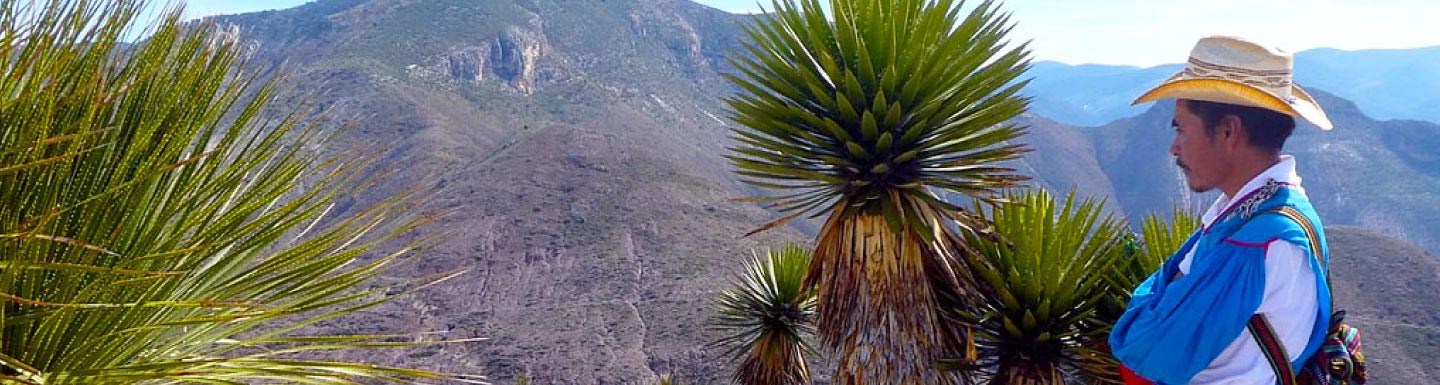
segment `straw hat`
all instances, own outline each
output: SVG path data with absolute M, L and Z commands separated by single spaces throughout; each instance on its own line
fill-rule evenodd
M 1281 50 L 1269 48 L 1235 37 L 1214 36 L 1203 38 L 1194 46 L 1185 69 L 1137 98 L 1132 105 L 1163 99 L 1183 99 L 1208 101 L 1264 108 L 1304 119 L 1324 130 L 1332 129 L 1332 125 L 1327 116 L 1312 97 L 1293 82 L 1293 54 Z

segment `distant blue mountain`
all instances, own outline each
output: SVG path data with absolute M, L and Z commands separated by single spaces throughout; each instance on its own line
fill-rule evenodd
M 1424 120 L 1440 124 L 1440 46 L 1426 48 L 1346 51 L 1326 48 L 1303 51 L 1296 54 L 1297 82 L 1306 88 L 1322 90 L 1355 102 L 1365 115 L 1380 120 L 1401 119 Z M 1129 103 L 1141 93 L 1180 70 L 1182 65 L 1172 64 L 1147 68 L 1100 65 L 1070 65 L 1056 62 L 1045 61 L 1035 63 L 1028 74 L 1033 80 L 1025 92 L 1034 98 L 1031 109 L 1034 113 L 1067 124 L 1085 126 L 1098 126 L 1121 118 L 1135 116 L 1145 111 L 1144 106 L 1132 107 Z
M 1365 114 L 1378 119 L 1414 119 L 1440 123 L 1440 46 L 1416 49 L 1343 51 L 1331 49 L 1319 49 L 1301 52 L 1297 56 L 1297 82 L 1304 86 L 1322 89 L 1355 102 Z
M 1033 79 L 1025 91 L 1032 99 L 1031 112 L 1066 124 L 1084 126 L 1099 126 L 1120 118 L 1138 115 L 1146 110 L 1148 106 L 1131 106 L 1130 102 L 1141 93 L 1178 71 L 1182 66 L 1175 64 L 1146 68 L 1087 64 L 1075 66 L 1049 61 L 1034 63 L 1028 74 Z

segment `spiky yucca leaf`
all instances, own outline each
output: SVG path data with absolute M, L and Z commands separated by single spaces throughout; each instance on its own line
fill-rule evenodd
M 736 127 L 730 161 L 746 183 L 781 191 L 780 195 L 750 199 L 776 206 L 785 216 L 755 231 L 776 227 L 800 216 L 830 216 L 821 230 L 808 281 L 819 287 L 818 333 L 824 345 L 839 350 L 836 381 L 841 384 L 930 384 L 955 382 L 956 377 L 933 370 L 938 357 L 966 352 L 966 336 L 943 321 L 937 302 L 962 298 L 969 290 L 968 275 L 949 269 L 955 252 L 966 247 L 951 226 L 978 231 L 986 227 L 974 214 L 941 198 L 952 193 L 984 202 L 1000 202 L 996 190 L 1013 186 L 1023 178 L 999 163 L 1018 157 L 1025 148 L 1014 141 L 1024 130 L 1007 122 L 1025 110 L 1027 100 L 1016 95 L 1026 82 L 1016 81 L 1029 65 L 1024 44 L 1008 48 L 1009 19 L 989 1 L 963 15 L 962 4 L 949 0 L 830 0 L 828 16 L 818 0 L 774 1 L 774 12 L 746 27 L 745 53 L 730 58 L 739 73 L 728 78 L 744 91 L 728 101 Z
M 928 229 L 946 217 L 970 226 L 974 222 L 963 209 L 936 198 L 935 192 L 950 192 L 994 203 L 996 190 L 1010 187 L 1024 178 L 998 163 L 1015 158 L 1025 150 L 1022 144 L 1012 143 L 1024 130 L 1006 122 L 1024 111 L 1028 100 L 1016 95 L 1027 82 L 1014 81 L 1029 67 L 1025 44 L 1006 49 L 1009 20 L 992 2 L 984 2 L 961 19 L 961 3 L 949 0 L 830 0 L 833 20 L 825 16 L 818 0 L 798 0 L 798 4 L 776 0 L 772 15 L 744 28 L 750 39 L 744 44 L 747 54 L 729 58 L 741 74 L 726 76 L 746 92 L 728 100 L 734 120 L 744 126 L 734 131 L 738 143 L 729 159 L 748 182 L 762 187 L 793 191 L 787 195 L 763 198 L 795 216 L 806 214 L 824 215 L 839 207 L 848 216 L 863 212 L 884 216 L 894 232 L 906 227 Z M 919 211 L 922 207 L 944 216 L 935 218 Z
M 340 197 L 366 185 L 366 165 L 318 157 L 323 127 L 300 119 L 309 112 L 297 107 L 271 108 L 279 82 L 248 71 L 249 48 L 236 31 L 204 22 L 181 24 L 181 10 L 172 7 L 139 44 L 122 43 L 145 4 L 134 0 L 0 1 L 0 264 L 0 384 L 257 383 L 354 384 L 363 379 L 402 383 L 423 379 L 464 379 L 426 371 L 314 359 L 315 352 L 411 345 L 392 335 L 312 335 L 297 333 L 309 326 L 376 305 L 404 286 L 382 286 L 369 281 L 423 242 L 380 250 L 381 244 L 426 222 L 402 196 L 342 215 L 330 213 Z M 356 258 L 365 253 L 382 254 L 366 262 Z M 434 279 L 407 283 L 423 287 Z
M 805 273 L 811 261 L 811 251 L 794 245 L 789 245 L 777 250 L 767 250 L 764 256 L 754 255 L 746 265 L 744 272 L 736 278 L 733 288 L 722 291 L 717 302 L 720 314 L 710 325 L 725 335 L 712 345 L 727 347 L 726 355 L 742 359 L 733 377 L 735 382 L 745 385 L 790 385 L 809 384 L 811 375 L 805 357 L 811 350 L 805 340 L 814 333 L 815 292 L 804 285 Z
M 1102 319 L 1110 321 L 1117 320 L 1123 313 L 1133 290 L 1152 274 L 1160 269 L 1163 263 L 1179 249 L 1200 226 L 1200 218 L 1195 214 L 1177 206 L 1172 212 L 1168 221 L 1164 216 L 1155 214 L 1148 215 L 1144 218 L 1138 239 L 1134 234 L 1127 235 L 1127 251 L 1124 258 L 1115 266 L 1110 277 L 1112 291 L 1100 308 Z
M 1068 371 L 1079 368 L 1083 358 L 1080 352 L 1088 336 L 1101 326 L 1093 320 L 1097 308 L 1111 289 L 1107 276 L 1110 270 L 1124 255 L 1124 223 L 1104 213 L 1103 203 L 1090 200 L 1078 201 L 1072 190 L 1061 203 L 1042 189 L 1008 195 L 1015 204 L 997 206 L 988 212 L 1000 241 L 973 234 L 966 234 L 978 252 L 966 258 L 967 265 L 980 279 L 983 299 L 974 311 L 958 309 L 976 330 L 981 359 L 964 369 L 990 377 L 990 384 L 1065 384 Z
M 1177 206 L 1172 212 L 1168 221 L 1163 216 L 1154 214 L 1146 216 L 1143 221 L 1141 246 L 1135 260 L 1128 264 L 1129 268 L 1122 277 L 1121 286 L 1128 288 L 1125 292 L 1125 298 L 1128 303 L 1129 290 L 1137 286 L 1152 273 L 1158 270 L 1164 262 L 1174 254 L 1201 226 L 1200 215 Z
M 1126 236 L 1126 251 L 1123 258 L 1112 270 L 1110 277 L 1111 291 L 1102 302 L 1097 313 L 1101 327 L 1090 338 L 1091 342 L 1087 343 L 1085 373 L 1092 383 L 1120 384 L 1119 363 L 1112 355 L 1107 342 L 1110 329 L 1123 313 L 1133 290 L 1163 265 L 1200 227 L 1200 218 L 1194 213 L 1176 206 L 1167 220 L 1161 215 L 1147 215 L 1143 220 L 1140 239 L 1131 234 Z

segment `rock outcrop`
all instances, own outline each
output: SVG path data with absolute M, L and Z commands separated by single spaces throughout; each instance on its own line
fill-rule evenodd
M 672 63 L 682 69 L 686 77 L 693 81 L 701 80 L 698 75 L 701 71 L 708 70 L 708 62 L 702 51 L 702 39 L 690 17 L 672 7 L 659 6 L 663 1 L 648 1 L 650 6 L 641 6 L 628 15 L 632 31 L 639 36 L 651 38 L 661 41 L 669 52 Z
M 479 46 L 466 48 L 453 52 L 446 57 L 445 65 L 451 78 L 458 81 L 477 84 L 485 80 L 485 75 L 487 68 L 487 62 L 491 55 L 492 50 L 489 43 L 483 43 Z
M 542 69 L 542 60 L 550 49 L 543 33 L 535 22 L 531 27 L 509 26 L 491 38 L 483 40 L 472 46 L 465 46 L 431 59 L 425 65 L 411 65 L 408 69 L 411 76 L 457 83 L 479 85 L 491 80 L 498 81 L 524 95 L 533 94 L 542 81 L 557 77 L 555 69 Z
M 511 27 L 506 29 L 496 37 L 494 48 L 491 52 L 491 58 L 494 64 L 492 68 L 498 77 L 506 81 L 515 89 L 525 94 L 533 93 L 535 89 L 535 80 L 537 63 L 546 50 L 544 37 L 541 33 L 517 27 Z

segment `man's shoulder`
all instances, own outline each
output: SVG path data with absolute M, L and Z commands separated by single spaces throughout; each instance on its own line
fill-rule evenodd
M 1297 221 L 1278 212 L 1279 205 L 1256 212 L 1235 232 L 1228 238 L 1237 243 L 1257 245 L 1267 245 L 1271 242 L 1278 240 L 1286 241 L 1297 246 L 1308 248 L 1309 239 L 1304 227 Z M 1307 221 L 1312 222 L 1311 226 L 1320 226 L 1314 217 L 1313 211 L 1308 209 L 1308 204 L 1297 208 L 1296 205 L 1283 205 L 1295 209 L 1303 215 Z

